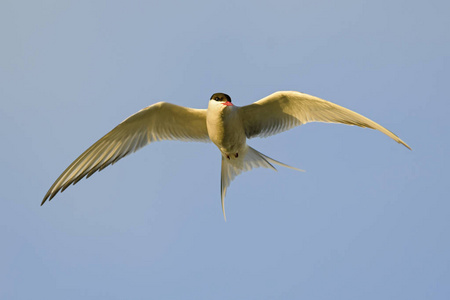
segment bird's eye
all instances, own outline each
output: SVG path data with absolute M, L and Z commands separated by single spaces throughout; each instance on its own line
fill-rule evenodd
M 215 101 L 219 101 L 220 100 L 219 97 L 215 97 L 214 99 Z

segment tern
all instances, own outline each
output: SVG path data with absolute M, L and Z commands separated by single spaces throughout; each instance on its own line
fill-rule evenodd
M 91 146 L 69 165 L 53 184 L 44 197 L 41 205 L 50 200 L 59 192 L 76 183 L 84 177 L 88 178 L 97 171 L 101 170 L 150 143 L 162 140 L 171 140 L 213 142 L 221 152 L 221 202 L 224 219 L 226 220 L 224 201 L 227 189 L 233 179 L 241 173 L 259 167 L 275 169 L 274 164 L 297 170 L 302 171 L 273 159 L 247 145 L 247 139 L 270 136 L 309 122 L 341 123 L 378 130 L 411 150 L 409 146 L 393 133 L 375 122 L 353 111 L 333 103 L 308 94 L 294 91 L 279 91 L 249 105 L 240 107 L 233 104 L 229 95 L 222 93 L 216 93 L 211 96 L 207 109 L 199 109 L 189 108 L 165 102 L 159 102 L 145 108 L 130 116 Z

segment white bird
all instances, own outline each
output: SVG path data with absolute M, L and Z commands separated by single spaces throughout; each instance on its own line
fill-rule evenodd
M 225 220 L 224 200 L 227 188 L 232 180 L 241 173 L 257 167 L 276 168 L 272 165 L 278 165 L 299 170 L 268 157 L 247 145 L 247 139 L 255 137 L 265 137 L 276 134 L 309 122 L 316 122 L 339 123 L 375 129 L 380 131 L 411 150 L 409 146 L 393 133 L 375 122 L 357 113 L 333 103 L 307 94 L 293 91 L 278 91 L 250 105 L 239 107 L 232 104 L 231 99 L 226 93 L 216 93 L 212 95 L 207 109 L 196 109 L 184 107 L 165 102 L 160 102 L 147 107 L 132 115 L 126 119 L 90 147 L 68 166 L 53 184 L 45 195 L 41 205 L 50 200 L 60 191 L 64 191 L 70 184 L 75 184 L 84 177 L 88 178 L 93 174 L 116 162 L 125 156 L 136 151 L 149 143 L 161 140 L 171 140 L 213 142 L 218 148 L 222 155 L 221 178 L 221 204 Z

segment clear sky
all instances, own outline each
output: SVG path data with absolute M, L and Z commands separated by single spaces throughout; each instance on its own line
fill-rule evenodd
M 0 182 L 0 299 L 450 299 L 450 267 L 449 126 L 450 12 L 449 1 L 233 1 L 37 1 L 3 0 L 0 4 Z M 335 124 L 308 124 L 270 138 L 249 140 L 249 144 L 266 155 L 306 171 L 256 169 L 234 179 L 226 197 L 227 223 L 223 219 L 220 203 L 220 154 L 213 144 L 173 142 L 155 143 L 67 190 L 40 208 L 41 199 L 61 172 L 90 145 L 131 114 L 160 100 L 205 109 L 213 92 L 228 92 L 236 105 L 247 105 L 278 90 L 297 90 L 329 100 L 363 114 L 397 134 L 414 149 L 410 151 L 377 131 Z

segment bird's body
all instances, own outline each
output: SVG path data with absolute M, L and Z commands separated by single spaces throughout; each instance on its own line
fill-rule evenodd
M 43 199 L 41 206 L 47 199 L 51 200 L 59 191 L 63 191 L 70 185 L 76 183 L 84 177 L 88 177 L 129 154 L 154 141 L 177 139 L 175 140 L 212 142 L 218 147 L 222 156 L 221 185 L 221 198 L 223 213 L 225 218 L 224 199 L 227 188 L 234 177 L 245 171 L 258 167 L 274 168 L 274 164 L 298 170 L 266 156 L 247 145 L 247 139 L 255 137 L 266 137 L 309 122 L 326 122 L 360 126 L 378 130 L 410 149 L 410 147 L 394 134 L 378 124 L 365 117 L 343 107 L 310 95 L 297 92 L 285 91 L 272 94 L 250 105 L 239 107 L 232 104 L 229 96 L 222 93 L 217 93 L 212 96 L 206 109 L 198 109 L 188 108 L 164 102 L 159 102 L 140 111 L 126 119 L 80 155 L 60 176 L 51 187 Z
M 245 132 L 243 128 L 242 121 L 238 112 L 238 107 L 231 105 L 228 106 L 216 101 L 210 101 L 207 109 L 206 120 L 208 134 L 211 140 L 219 149 L 223 155 L 233 157 L 245 148 L 246 144 L 246 139 Z

